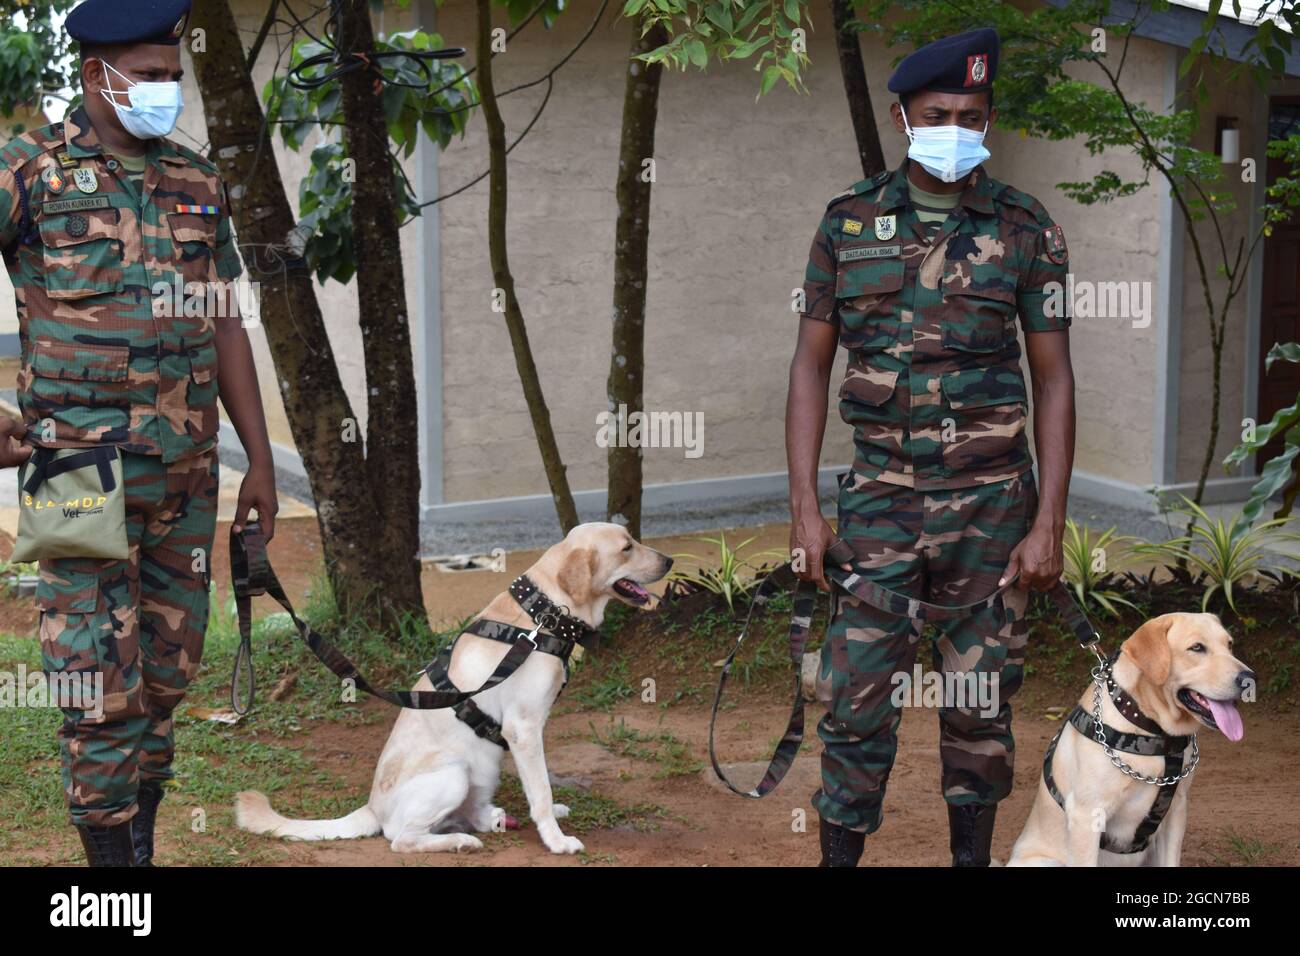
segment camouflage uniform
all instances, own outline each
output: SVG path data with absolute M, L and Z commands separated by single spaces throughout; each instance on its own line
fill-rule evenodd
M 854 547 L 858 562 L 885 586 L 913 597 L 944 604 L 968 603 L 993 591 L 1013 548 L 1029 530 L 1037 502 L 1025 429 L 1028 402 L 1015 326 L 1017 312 L 1026 333 L 1064 329 L 1070 319 L 1048 315 L 1046 283 L 1065 280 L 1067 265 L 1063 236 L 1037 201 L 988 177 L 982 166 L 971 173 L 957 206 L 930 242 L 909 203 L 905 163 L 831 200 L 812 247 L 806 274 L 804 317 L 834 323 L 849 356 L 839 396 L 841 417 L 854 427 L 856 460 L 839 493 L 839 534 Z M 822 653 L 819 693 L 828 711 L 818 728 L 824 744 L 823 783 L 813 802 L 822 817 L 850 829 L 869 833 L 880 825 L 881 801 L 894 756 L 899 713 L 891 701 L 894 673 L 911 674 L 920 635 L 910 623 L 840 595 Z M 997 802 L 1010 790 L 1013 748 L 1008 700 L 1020 682 L 1026 633 L 1025 592 L 1012 590 L 999 608 L 942 627 L 935 649 L 936 671 L 998 675 L 999 712 L 988 718 L 975 706 L 940 708 L 944 798 L 951 804 Z
M 133 817 L 138 783 L 171 776 L 172 713 L 198 668 L 208 613 L 207 564 L 215 527 L 217 487 L 217 356 L 211 310 L 164 308 L 156 284 L 228 282 L 242 273 L 217 168 L 198 154 L 165 140 L 149 140 L 142 192 L 104 151 L 83 109 L 62 122 L 22 135 L 0 149 L 0 242 L 17 297 L 22 357 L 18 399 L 32 441 L 55 448 L 110 444 L 122 448 L 130 557 L 123 561 L 68 559 L 42 561 L 37 601 L 42 611 L 40 635 L 46 671 L 102 671 L 105 687 L 104 713 L 100 717 L 69 708 L 60 734 L 63 774 L 73 823 L 108 827 Z

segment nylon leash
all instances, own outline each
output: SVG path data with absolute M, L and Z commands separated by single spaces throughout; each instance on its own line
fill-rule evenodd
M 232 586 L 235 594 L 241 640 L 234 664 L 231 695 L 232 709 L 242 716 L 250 710 L 254 700 L 255 684 L 252 657 L 252 597 L 270 595 L 288 613 L 301 639 L 321 662 L 343 681 L 348 681 L 361 691 L 401 708 L 426 710 L 451 708 L 497 685 L 513 674 L 537 647 L 532 640 L 517 641 L 483 684 L 472 691 L 388 689 L 373 686 L 350 660 L 323 636 L 298 616 L 271 567 L 266 552 L 266 540 L 258 522 L 252 522 L 239 533 L 231 531 L 230 546 Z M 241 701 L 239 693 L 239 680 L 246 671 L 247 693 Z
M 709 756 L 715 775 L 733 793 L 756 800 L 775 789 L 786 775 L 802 743 L 805 721 L 805 703 L 802 691 L 802 662 L 818 600 L 816 585 L 797 579 L 789 562 L 771 572 L 758 586 L 736 643 L 725 660 L 713 704 L 709 729 Z M 787 639 L 794 676 L 794 698 L 790 717 L 784 733 L 758 786 L 745 791 L 734 785 L 721 768 L 715 749 L 716 724 L 731 667 L 748 634 L 755 609 L 766 604 L 773 594 L 788 588 L 793 581 L 797 584 Z M 1005 591 L 1014 586 L 1017 575 L 982 599 L 963 605 L 941 605 L 912 598 L 888 589 L 855 572 L 844 572 L 838 565 L 855 563 L 855 556 L 849 543 L 838 539 L 824 553 L 824 572 L 831 585 L 885 613 L 927 622 L 959 620 L 996 605 Z M 1102 659 L 1097 646 L 1100 636 L 1062 582 L 1058 582 L 1047 593 L 1081 645 Z

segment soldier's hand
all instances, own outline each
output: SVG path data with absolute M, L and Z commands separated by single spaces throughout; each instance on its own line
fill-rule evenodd
M 275 517 L 278 511 L 278 497 L 275 485 L 274 467 L 269 464 L 253 464 L 249 469 L 241 485 L 233 527 L 236 533 L 240 532 L 247 520 L 250 510 L 255 510 L 267 542 L 274 537 Z
M 808 514 L 796 515 L 791 525 L 790 545 L 796 576 L 801 580 L 813 582 L 820 590 L 829 591 L 830 585 L 825 576 L 823 562 L 825 552 L 835 539 L 835 532 L 819 511 Z M 843 570 L 852 570 L 849 565 L 841 565 Z
M 21 445 L 20 440 L 26 435 L 28 430 L 24 422 L 7 417 L 0 417 L 0 468 L 17 467 L 29 459 L 33 450 L 30 446 Z
M 1006 570 L 999 582 L 1000 587 L 1019 573 L 1018 587 L 1039 591 L 1049 590 L 1060 578 L 1063 570 L 1063 558 L 1061 542 L 1058 536 L 1045 526 L 1034 525 L 1026 536 L 1011 552 Z

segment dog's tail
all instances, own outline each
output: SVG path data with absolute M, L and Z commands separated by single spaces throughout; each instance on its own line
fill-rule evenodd
M 313 841 L 337 839 L 350 839 L 381 834 L 382 830 L 379 820 L 367 805 L 341 818 L 330 820 L 299 820 L 287 818 L 276 812 L 265 795 L 256 791 L 243 791 L 236 794 L 235 815 L 238 826 L 253 833 L 268 834 L 294 840 Z

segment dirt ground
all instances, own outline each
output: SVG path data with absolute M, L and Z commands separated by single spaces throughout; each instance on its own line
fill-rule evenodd
M 656 805 L 664 812 L 651 829 L 628 826 L 590 830 L 582 836 L 588 853 L 581 857 L 557 857 L 546 852 L 528 820 L 521 831 L 485 836 L 486 849 L 474 854 L 393 855 L 382 838 L 318 844 L 280 843 L 275 850 L 281 865 L 429 865 L 618 865 L 623 866 L 814 865 L 818 858 L 816 819 L 809 798 L 820 782 L 815 705 L 809 709 L 806 745 L 780 789 L 762 800 L 746 800 L 724 791 L 707 765 L 708 701 L 677 703 L 667 709 L 630 699 L 607 713 L 566 709 L 563 698 L 546 731 L 548 765 L 556 783 L 596 791 L 625 805 Z M 1245 740 L 1234 745 L 1212 731 L 1201 735 L 1202 765 L 1194 776 L 1184 865 L 1300 865 L 1300 844 L 1294 824 L 1300 813 L 1295 768 L 1300 762 L 1296 707 L 1272 707 L 1266 702 L 1247 709 Z M 901 724 L 899 756 L 885 798 L 885 825 L 869 839 L 863 865 L 948 865 L 946 813 L 939 791 L 938 722 L 931 711 L 908 709 Z M 1042 754 L 1060 724 L 1048 710 L 1071 705 L 1084 687 L 1052 687 L 1048 681 L 1030 678 L 1014 702 L 1018 756 L 1015 792 L 1000 807 L 993 856 L 1005 860 L 1024 822 L 1039 782 Z M 720 759 L 757 762 L 735 764 L 733 777 L 744 786 L 756 782 L 789 713 L 785 685 L 736 696 L 737 706 L 723 715 L 719 740 Z M 294 743 L 334 774 L 365 788 L 392 721 L 386 719 L 370 726 L 320 725 Z M 434 624 L 473 613 L 534 559 L 535 551 L 510 554 L 506 573 L 425 571 L 426 594 Z M 661 777 L 654 762 L 618 755 L 593 740 L 593 733 L 614 721 L 651 735 L 670 731 L 704 767 L 697 773 Z M 272 563 L 293 596 L 301 594 L 319 567 L 320 555 L 314 520 L 282 522 L 271 548 Z M 187 807 L 163 802 L 159 830 L 159 859 L 166 863 L 169 842 L 185 830 Z M 0 628 L 20 633 L 34 631 L 36 616 L 28 602 L 6 599 L 0 603 Z M 750 548 L 783 547 L 787 536 L 784 525 L 745 531 L 758 536 Z M 649 542 L 670 554 L 702 547 L 690 537 Z M 225 526 L 219 529 L 215 568 L 227 567 Z M 1241 837 L 1267 850 L 1250 857 L 1233 848 Z M 387 705 L 370 699 L 361 706 L 382 715 Z M 640 687 L 641 674 L 628 673 L 631 686 Z M 0 557 L 10 549 L 0 542 Z

